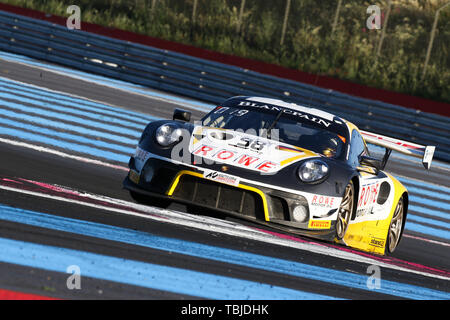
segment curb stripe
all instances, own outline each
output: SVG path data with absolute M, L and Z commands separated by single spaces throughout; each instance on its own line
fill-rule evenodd
M 241 300 L 279 300 L 318 299 L 322 300 L 335 298 L 327 296 L 250 281 L 178 268 L 136 261 L 58 247 L 43 245 L 8 239 L 0 238 L 0 245 L 3 253 L 0 259 L 5 262 L 58 272 L 66 273 L 67 268 L 72 265 L 78 266 L 81 272 L 80 277 L 84 276 L 137 286 L 212 299 Z
M 91 236 L 108 240 L 117 241 L 167 251 L 228 263 L 274 272 L 287 274 L 292 276 L 310 279 L 358 289 L 367 290 L 367 276 L 341 271 L 275 258 L 192 242 L 156 236 L 143 232 L 103 224 L 56 216 L 0 205 L 0 219 L 32 225 L 45 228 Z M 382 280 L 382 286 L 376 292 L 413 299 L 450 299 L 450 294 L 426 288 L 386 280 Z
M 61 148 L 66 149 L 84 154 L 88 154 L 95 157 L 103 158 L 108 160 L 121 162 L 124 163 L 128 163 L 130 156 L 120 155 L 114 152 L 110 152 L 92 147 L 84 146 L 76 144 L 77 143 L 66 142 L 52 138 L 47 137 L 39 134 L 35 134 L 29 133 L 19 130 L 9 128 L 1 127 L 0 125 L 0 134 L 5 135 L 16 138 L 18 137 L 25 140 Z
M 106 142 L 99 140 L 90 139 L 83 136 L 77 135 L 72 134 L 64 132 L 60 132 L 41 127 L 36 126 L 24 123 L 18 123 L 15 121 L 0 118 L 0 123 L 9 127 L 14 127 L 11 129 L 23 130 L 27 131 L 33 134 L 40 134 L 53 137 L 62 139 L 68 142 L 76 143 L 82 145 L 89 145 L 101 148 L 110 149 L 109 151 L 117 151 L 121 153 L 129 155 L 133 154 L 135 149 L 131 147 L 127 147 L 111 143 Z M 2 131 L 0 128 L 0 132 Z
M 90 119 L 95 121 L 99 121 L 106 124 L 110 123 L 127 129 L 131 129 L 137 126 L 140 127 L 145 126 L 146 123 L 139 123 L 133 122 L 119 118 L 117 114 L 112 116 L 103 113 L 95 112 L 86 108 L 81 108 L 80 106 L 73 103 L 61 103 L 59 99 L 54 99 L 44 98 L 40 96 L 31 95 L 27 94 L 22 91 L 14 90 L 14 95 L 7 93 L 0 88 L 0 97 L 16 103 L 30 104 L 40 109 L 56 111 L 72 116 L 81 116 L 85 119 Z
M 2 289 L 0 289 L 0 300 L 58 300 L 60 299 L 45 296 L 26 293 L 13 291 Z
M 53 90 L 48 88 L 35 85 L 18 81 L 0 76 L 0 84 L 4 86 L 12 87 L 20 91 L 24 91 L 37 94 L 51 97 L 55 97 L 63 101 L 67 101 L 72 102 L 102 110 L 102 112 L 106 111 L 110 111 L 112 113 L 118 113 L 123 116 L 127 116 L 133 118 L 139 117 L 143 119 L 150 120 L 153 118 L 152 116 L 129 110 L 116 106 L 111 106 L 97 101 L 82 97 L 77 96 L 69 93 Z
M 96 130 L 83 127 L 58 121 L 25 114 L 12 111 L 6 109 L 2 109 L 0 104 L 0 109 L 3 116 L 14 119 L 17 119 L 17 122 L 19 125 L 24 121 L 36 124 L 38 125 L 76 132 L 81 134 L 85 136 L 99 137 L 129 145 L 136 145 L 138 139 L 134 138 L 130 138 L 114 134 Z
M 442 238 L 443 239 L 450 240 L 450 231 L 448 231 L 418 224 L 410 221 L 407 221 L 405 227 L 407 230 L 421 233 L 430 235 L 434 237 Z
M 96 128 L 100 128 L 113 133 L 116 132 L 127 135 L 133 137 L 140 138 L 141 132 L 137 130 L 133 130 L 107 124 L 96 121 L 83 118 L 46 110 L 39 107 L 35 107 L 27 106 L 20 104 L 4 100 L 0 98 L 0 105 L 8 107 L 21 112 L 30 113 L 37 116 L 43 116 L 70 122 L 77 123 L 82 123 L 83 125 L 92 127 Z
M 40 101 L 52 101 L 57 100 L 59 104 L 73 106 L 80 109 L 91 111 L 98 114 L 102 114 L 112 116 L 118 116 L 124 120 L 129 120 L 133 122 L 144 124 L 154 119 L 152 116 L 135 112 L 128 111 L 119 107 L 110 107 L 104 104 L 90 101 L 86 99 L 74 98 L 70 96 L 67 96 L 62 93 L 54 93 L 45 89 L 37 89 L 23 85 L 17 85 L 13 83 L 9 83 L 5 81 L 0 76 L 0 87 L 11 92 L 17 92 L 28 97 L 34 98 L 34 97 Z

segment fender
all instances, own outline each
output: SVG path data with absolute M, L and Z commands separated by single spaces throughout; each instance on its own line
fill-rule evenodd
M 343 240 L 344 243 L 355 248 L 377 254 L 384 255 L 387 241 L 387 237 L 390 224 L 392 218 L 397 204 L 401 196 L 407 194 L 406 188 L 396 179 L 391 175 L 386 173 L 388 180 L 392 183 L 393 187 L 389 194 L 390 204 L 389 214 L 383 220 L 373 220 L 350 223 L 346 234 Z

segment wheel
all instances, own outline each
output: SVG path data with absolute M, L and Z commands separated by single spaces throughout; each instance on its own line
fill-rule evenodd
M 403 197 L 401 197 L 398 202 L 392 218 L 388 232 L 387 241 L 387 249 L 389 253 L 393 253 L 395 250 L 399 242 L 401 237 L 403 221 L 404 217 L 404 204 Z
M 133 191 L 130 191 L 130 195 L 132 199 L 136 201 L 137 203 L 165 208 L 166 208 L 170 205 L 170 201 L 169 200 L 161 199 L 144 195 L 141 194 Z
M 344 196 L 341 204 L 338 210 L 338 215 L 336 223 L 336 236 L 339 240 L 343 239 L 345 235 L 353 212 L 354 206 L 354 186 L 351 180 L 350 183 L 346 186 Z

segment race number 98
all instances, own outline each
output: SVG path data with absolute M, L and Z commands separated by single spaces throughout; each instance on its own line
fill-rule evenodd
M 256 152 L 261 152 L 264 148 L 266 144 L 266 143 L 263 142 L 258 140 L 254 140 L 250 138 L 246 137 L 242 137 L 238 143 L 234 146 L 244 149 L 249 149 Z

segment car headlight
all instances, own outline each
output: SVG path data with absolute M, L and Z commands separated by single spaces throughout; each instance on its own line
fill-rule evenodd
M 329 169 L 328 165 L 324 162 L 316 159 L 317 160 L 310 160 L 303 163 L 299 168 L 298 173 L 299 177 L 303 182 L 310 183 L 319 181 L 323 179 L 328 175 Z
M 155 136 L 156 140 L 161 146 L 166 147 L 171 145 L 178 141 L 182 135 L 182 130 L 178 127 L 174 125 L 170 124 L 164 124 L 157 129 L 156 132 Z

